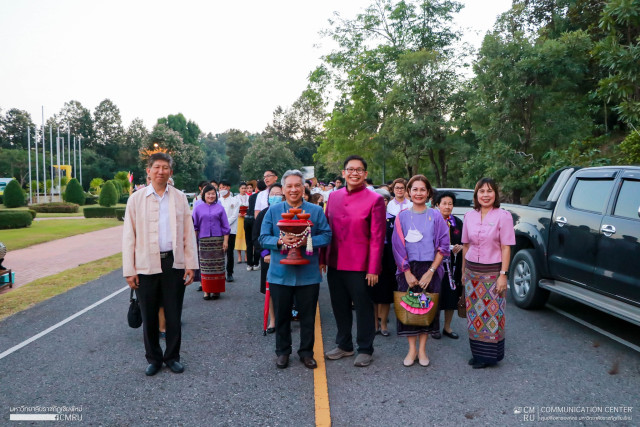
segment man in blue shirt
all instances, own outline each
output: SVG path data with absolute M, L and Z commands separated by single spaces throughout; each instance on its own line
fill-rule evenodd
M 271 250 L 271 260 L 267 278 L 274 307 L 275 317 L 277 368 L 287 368 L 292 349 L 291 326 L 291 314 L 294 298 L 299 312 L 301 340 L 298 355 L 307 368 L 314 369 L 318 366 L 313 356 L 316 308 L 318 299 L 319 287 L 322 277 L 319 267 L 319 253 L 318 248 L 326 246 L 330 243 L 332 234 L 322 208 L 304 201 L 304 181 L 302 173 L 297 170 L 289 170 L 283 175 L 282 184 L 286 201 L 271 205 L 264 218 L 261 229 L 260 242 L 263 248 Z M 312 216 L 308 219 L 313 223 L 311 231 L 313 250 L 312 255 L 305 255 L 306 242 L 301 242 L 302 256 L 311 261 L 308 265 L 286 265 L 279 262 L 287 256 L 281 252 L 282 245 L 289 246 L 297 244 L 300 238 L 287 233 L 281 238 L 277 224 L 282 218 L 282 214 L 292 208 L 299 208 Z

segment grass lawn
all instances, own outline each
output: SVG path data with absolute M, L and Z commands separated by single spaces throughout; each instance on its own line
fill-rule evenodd
M 0 230 L 0 239 L 10 251 L 23 248 L 37 244 L 75 235 L 117 226 L 123 223 L 114 218 L 92 218 L 90 219 L 76 219 L 40 221 L 34 221 L 30 227 L 16 229 Z
M 42 213 L 38 212 L 36 218 L 48 218 L 69 217 L 84 217 L 83 209 L 87 206 L 79 206 L 79 209 L 77 213 Z M 25 206 L 25 207 L 13 208 L 10 210 L 26 210 L 29 208 Z M 118 204 L 114 207 L 121 208 L 125 208 L 127 204 Z M 0 204 L 0 210 L 6 209 L 3 204 Z M 100 206 L 98 205 L 86 205 L 89 206 Z
M 121 253 L 72 268 L 61 273 L 36 280 L 0 296 L 2 303 L 0 306 L 0 320 L 32 306 L 40 302 L 67 291 L 75 287 L 96 279 L 122 266 L 122 256 Z

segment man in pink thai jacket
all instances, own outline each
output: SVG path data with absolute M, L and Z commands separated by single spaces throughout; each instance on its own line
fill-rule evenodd
M 385 238 L 386 214 L 384 199 L 375 192 L 366 189 L 367 163 L 361 156 L 351 155 L 345 161 L 342 173 L 346 183 L 345 187 L 331 193 L 326 208 L 326 215 L 333 234 L 331 244 L 321 252 L 321 269 L 328 270 L 327 277 L 333 310 L 337 325 L 336 348 L 324 354 L 327 359 L 335 360 L 354 354 L 352 334 L 352 301 L 355 307 L 357 326 L 357 355 L 354 365 L 361 367 L 367 366 L 372 362 L 373 344 L 375 333 L 374 308 L 373 303 L 367 290 L 367 286 L 375 286 L 381 271 L 381 262 Z

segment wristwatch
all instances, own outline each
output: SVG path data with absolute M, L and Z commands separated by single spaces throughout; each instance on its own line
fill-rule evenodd
M 504 276 L 508 277 L 508 271 L 502 271 L 501 269 L 500 274 L 502 275 L 506 275 Z
M 428 269 L 433 273 L 435 273 L 437 271 L 431 267 Z

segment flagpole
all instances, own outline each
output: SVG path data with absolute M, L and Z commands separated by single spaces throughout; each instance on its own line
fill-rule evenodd
M 44 193 L 43 191 L 44 197 L 44 202 L 46 202 L 47 191 L 46 184 L 46 150 L 45 152 L 46 147 L 45 134 L 46 134 L 44 120 L 44 110 L 42 106 L 42 140 L 43 148 L 42 146 L 43 152 L 43 179 Z
M 35 138 L 35 153 L 36 159 L 35 163 L 36 167 L 36 198 L 38 204 L 40 202 L 39 195 L 39 168 L 38 149 L 37 145 L 38 139 L 37 133 L 36 131 Z
M 29 205 L 33 204 L 32 191 L 32 172 L 31 163 L 30 142 L 30 127 L 29 125 L 27 129 L 28 131 L 28 154 L 29 174 Z
M 58 191 L 61 198 L 61 172 L 60 153 L 61 155 L 60 148 L 60 144 L 59 127 L 57 130 L 56 146 L 57 152 L 58 173 Z M 61 160 L 64 161 L 64 158 Z M 64 147 L 64 142 L 63 145 Z
M 50 168 L 51 186 L 50 201 L 53 202 L 54 189 L 53 188 L 54 179 L 53 168 L 53 144 L 52 129 L 52 125 L 50 125 Z
M 78 142 L 79 157 L 80 171 L 80 180 L 81 186 L 83 185 L 82 182 L 82 166 L 81 149 L 81 145 L 82 137 L 79 137 Z
M 71 153 L 70 146 L 71 142 L 70 135 L 70 125 L 68 122 L 68 137 L 67 141 L 68 155 L 68 164 L 70 167 L 71 163 Z M 71 177 L 68 177 L 68 179 L 71 179 Z
M 73 177 L 77 179 L 77 173 L 76 171 L 77 165 L 76 158 L 77 160 L 76 153 L 76 136 L 74 136 L 73 141 L 74 154 L 74 158 Z

